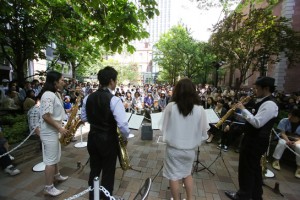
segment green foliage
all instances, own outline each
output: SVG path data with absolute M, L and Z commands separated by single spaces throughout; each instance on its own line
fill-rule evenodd
M 9 0 L 0 0 L 0 45 L 1 49 L 0 53 L 9 61 L 16 73 L 20 82 L 24 82 L 24 67 L 26 67 L 26 61 L 45 57 L 43 50 L 50 41 L 50 37 L 53 31 L 65 16 L 69 8 L 67 4 L 60 0 L 51 0 L 53 1 L 43 0 L 36 1 L 28 0 L 19 1 Z
M 140 73 L 139 75 L 138 67 L 136 63 L 131 63 L 128 65 L 126 65 L 122 64 L 115 60 L 111 59 L 107 60 L 105 60 L 102 62 L 102 66 L 113 66 L 118 72 L 118 81 L 121 85 L 121 83 L 125 84 L 130 82 L 131 83 L 138 83 L 140 78 Z
M 12 144 L 17 143 L 21 141 L 25 138 L 26 134 L 28 134 L 29 130 L 27 120 L 27 116 L 24 114 L 20 115 L 9 115 L 1 116 L 1 121 L 3 125 L 2 127 L 3 129 L 3 134 L 5 138 L 7 138 L 9 144 Z
M 88 66 L 95 60 L 102 56 L 103 49 L 114 52 L 121 52 L 124 44 L 131 53 L 135 50 L 129 41 L 144 38 L 148 36 L 143 24 L 158 14 L 157 5 L 156 1 L 152 0 L 142 0 L 136 5 L 130 0 L 113 0 L 109 1 L 97 0 L 40 0 L 36 1 L 28 0 L 17 1 L 13 0 L 0 0 L 0 51 L 1 57 L 5 57 L 12 65 L 20 82 L 24 82 L 24 72 L 26 68 L 26 61 L 45 57 L 43 50 L 52 42 L 56 42 L 57 48 L 56 57 L 65 62 L 72 67 L 73 74 L 82 66 Z
M 279 60 L 279 55 L 282 51 L 287 56 L 291 64 L 295 63 L 299 60 L 300 44 L 300 38 L 297 32 L 293 31 L 289 25 L 289 21 L 286 18 L 273 16 L 272 11 L 267 9 L 253 9 L 249 15 L 245 15 L 241 13 L 235 13 L 214 26 L 214 32 L 210 39 L 210 42 L 216 55 L 227 63 L 231 68 L 239 70 L 240 74 L 240 80 L 239 85 L 252 75 L 254 71 L 263 71 L 266 66 L 262 66 L 261 58 L 265 55 L 270 55 L 265 61 L 265 63 L 273 64 Z
M 206 67 L 208 67 L 215 57 L 210 53 L 209 49 L 209 45 L 207 43 L 199 42 L 192 38 L 190 33 L 186 28 L 181 25 L 178 25 L 171 28 L 169 32 L 165 33 L 155 45 L 154 54 L 154 60 L 162 69 L 158 78 L 159 81 L 164 81 L 173 84 L 177 81 L 178 77 L 188 77 L 195 80 L 200 78 L 199 77 Z

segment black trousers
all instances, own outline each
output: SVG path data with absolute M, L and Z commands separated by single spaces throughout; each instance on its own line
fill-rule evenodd
M 247 200 L 251 199 L 256 200 L 262 200 L 263 189 L 262 188 L 262 168 L 260 164 L 261 159 L 262 155 L 266 152 L 268 145 L 268 139 L 263 138 L 256 138 L 252 136 L 245 135 L 243 139 L 239 160 L 238 174 L 239 186 L 238 196 L 239 196 L 241 200 Z
M 116 163 L 118 152 L 118 143 L 117 136 L 104 133 L 105 134 L 90 131 L 88 138 L 87 148 L 90 156 L 90 169 L 91 169 L 88 183 L 93 189 L 93 181 L 95 177 L 99 177 L 102 171 L 102 177 L 100 180 L 100 185 L 102 186 L 112 195 L 113 191 L 115 175 Z M 89 199 L 92 200 L 94 199 L 94 194 L 92 190 L 89 195 Z M 109 199 L 102 193 L 100 193 L 101 199 Z
M 0 162 L 2 169 L 4 169 L 8 166 L 12 164 L 12 162 L 8 155 L 4 156 L 0 158 Z M 8 151 L 3 147 L 5 146 L 0 146 L 0 155 L 2 155 Z
M 241 136 L 243 132 L 242 127 L 243 129 L 243 125 L 240 125 L 234 124 L 230 126 L 230 130 L 227 132 L 223 132 L 222 130 L 221 139 L 221 144 L 224 145 L 228 146 L 229 147 L 237 138 Z

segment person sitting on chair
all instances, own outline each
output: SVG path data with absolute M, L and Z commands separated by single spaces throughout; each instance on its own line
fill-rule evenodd
M 8 153 L 7 155 L 0 157 L 0 164 L 3 169 L 4 169 L 5 173 L 8 173 L 9 175 L 14 176 L 20 173 L 20 170 L 15 168 L 12 164 L 12 161 L 13 157 L 11 157 Z M 8 148 L 9 146 L 7 141 L 2 134 L 2 131 L 0 126 L 0 156 L 8 152 Z
M 239 113 L 234 113 L 234 115 L 231 122 L 227 124 L 226 123 L 221 136 L 221 142 L 219 146 L 218 145 L 219 150 L 220 148 L 225 152 L 229 151 L 228 150 L 228 147 L 235 141 L 242 137 L 243 133 L 243 129 L 245 122 L 245 120 L 241 118 Z M 239 152 L 240 141 L 239 143 L 236 147 L 236 152 Z
M 144 103 L 145 113 L 146 111 L 145 116 L 148 118 L 150 118 L 150 114 L 152 113 L 154 106 L 153 108 L 154 104 L 154 99 L 151 92 L 149 91 L 148 90 L 148 94 L 144 99 Z
M 287 145 L 295 149 L 296 153 L 300 154 L 300 109 L 294 109 L 289 113 L 288 118 L 283 118 L 279 123 L 277 128 L 280 130 L 281 138 L 278 142 L 273 154 L 273 158 L 275 159 L 272 164 L 272 167 L 277 170 L 280 170 L 280 166 L 279 161 L 281 158 L 283 153 L 287 146 L 285 145 Z M 296 158 L 297 169 L 295 173 L 295 177 L 300 178 L 300 159 L 297 155 Z
M 225 115 L 227 111 L 224 107 L 225 101 L 223 99 L 219 99 L 221 100 L 218 100 L 216 105 L 214 109 L 215 113 L 217 114 L 220 119 Z M 211 143 L 216 133 L 217 132 L 210 131 L 209 133 L 209 137 L 206 141 L 206 143 Z

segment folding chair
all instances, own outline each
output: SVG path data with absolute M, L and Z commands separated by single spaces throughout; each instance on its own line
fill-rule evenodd
M 144 184 L 139 190 L 137 194 L 134 198 L 134 200 L 146 200 L 148 197 L 150 190 L 152 182 L 151 178 L 150 177 L 146 179 Z

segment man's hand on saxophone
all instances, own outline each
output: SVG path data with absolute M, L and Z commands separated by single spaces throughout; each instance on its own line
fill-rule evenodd
M 245 109 L 245 105 L 244 107 L 243 103 L 239 102 L 236 104 L 236 108 L 238 108 L 242 110 Z

